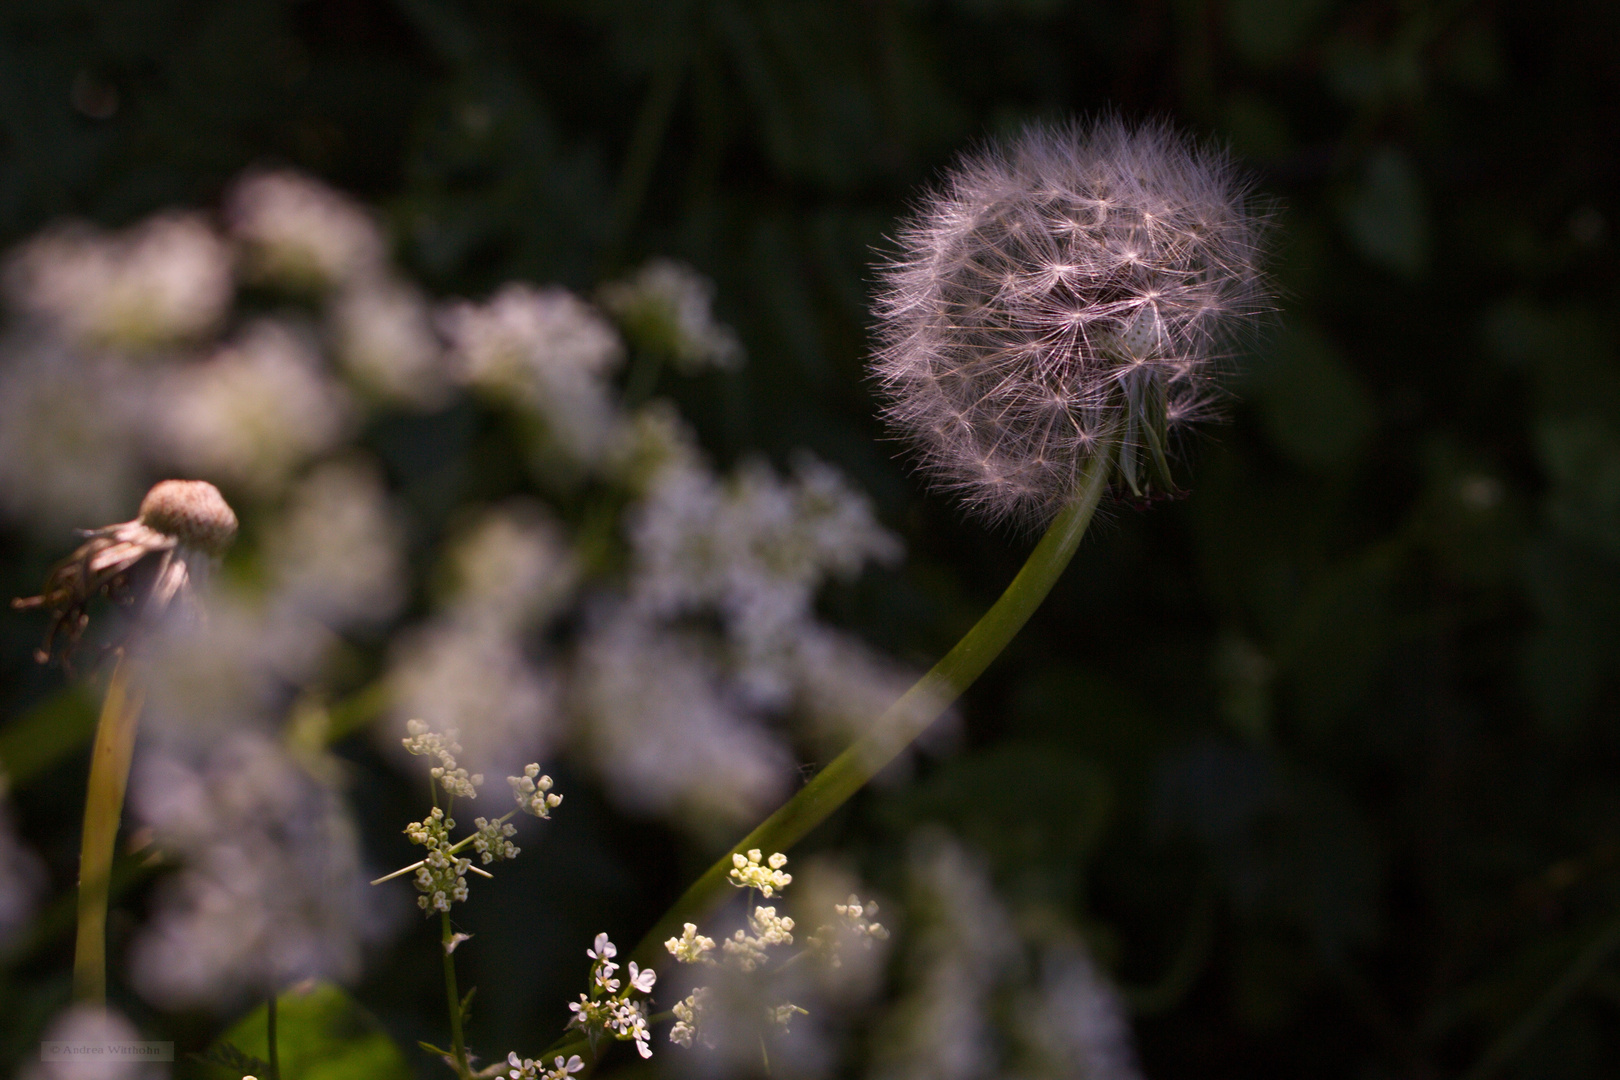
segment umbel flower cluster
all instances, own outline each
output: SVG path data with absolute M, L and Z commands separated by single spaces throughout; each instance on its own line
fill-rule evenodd
M 993 520 L 1037 523 L 1051 516 L 1075 490 L 1082 470 L 1099 455 L 1112 455 L 1115 490 L 1137 500 L 1176 494 L 1167 461 L 1171 431 L 1208 414 L 1216 395 L 1214 376 L 1231 330 L 1259 308 L 1262 292 L 1257 265 L 1263 222 L 1247 205 L 1247 187 L 1223 155 L 1197 146 L 1162 125 L 1132 127 L 1113 117 L 1088 124 L 1029 128 L 1007 145 L 994 145 L 963 159 L 899 234 L 899 251 L 881 272 L 879 350 L 873 367 L 891 426 L 914 445 L 922 470 L 940 487 L 957 493 L 969 509 Z

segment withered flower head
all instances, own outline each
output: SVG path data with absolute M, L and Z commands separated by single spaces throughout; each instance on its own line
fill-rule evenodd
M 157 615 L 188 588 L 199 568 L 223 553 L 234 538 L 239 522 L 215 486 L 204 481 L 168 480 L 153 486 L 143 499 L 137 519 L 92 530 L 81 530 L 86 540 L 72 555 L 52 569 L 39 596 L 13 599 L 14 609 L 47 608 L 53 617 L 43 647 L 35 652 L 39 662 L 48 662 L 59 636 L 65 638 L 64 653 L 71 653 L 89 622 L 87 606 L 98 593 L 120 602 L 141 601 L 143 615 Z M 133 584 L 138 571 L 142 580 L 138 586 Z

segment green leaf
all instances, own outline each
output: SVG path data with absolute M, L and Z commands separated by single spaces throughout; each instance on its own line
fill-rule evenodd
M 280 1071 L 284 1080 L 411 1080 L 412 1073 L 400 1049 L 379 1022 L 342 989 L 330 983 L 316 983 L 312 988 L 289 991 L 278 998 L 277 1024 Z M 229 1051 L 268 1059 L 266 1007 L 261 1005 L 233 1026 L 210 1049 L 208 1057 L 218 1060 Z M 221 1075 L 216 1067 L 211 1075 Z

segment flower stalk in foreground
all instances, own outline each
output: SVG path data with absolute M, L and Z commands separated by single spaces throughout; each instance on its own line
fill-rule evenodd
M 14 608 L 46 607 L 52 611 L 52 624 L 38 658 L 46 661 L 60 636 L 71 651 L 88 623 L 87 605 L 99 593 L 119 599 L 131 598 L 131 578 L 153 564 L 136 600 L 143 618 L 156 618 L 189 589 L 197 572 L 226 549 L 237 531 L 237 517 L 214 486 L 202 481 L 169 480 L 157 484 L 144 496 L 137 519 L 86 532 L 86 542 L 52 572 L 40 596 L 13 600 Z M 106 923 L 113 859 L 144 693 L 132 676 L 127 648 L 119 645 L 94 739 L 83 824 L 73 987 L 75 1000 L 95 1006 L 106 1004 Z
M 752 848 L 785 852 L 887 765 L 973 683 L 1030 618 L 1065 569 L 1106 491 L 1139 503 L 1180 493 L 1169 470 L 1170 434 L 1184 423 L 1209 415 L 1223 343 L 1263 304 L 1263 283 L 1258 265 L 1265 222 L 1248 207 L 1247 186 L 1222 154 L 1198 147 L 1160 124 L 1133 128 L 1113 118 L 1086 125 L 1029 128 L 1012 142 L 965 158 L 900 232 L 900 252 L 881 272 L 879 342 L 873 370 L 891 427 L 913 444 L 923 473 L 992 522 L 1050 523 L 1014 581 L 965 637 L 862 736 L 700 877 L 631 953 L 643 965 L 657 960 L 661 943 L 720 902 L 735 855 Z

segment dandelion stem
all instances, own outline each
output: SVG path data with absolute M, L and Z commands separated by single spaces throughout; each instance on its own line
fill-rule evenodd
M 78 916 L 73 983 L 75 1000 L 100 1007 L 106 1002 L 106 925 L 113 859 L 129 773 L 143 692 L 131 682 L 128 657 L 120 648 L 103 704 L 93 747 L 83 823 L 78 900 Z
M 665 958 L 662 941 L 679 934 L 684 922 L 697 921 L 717 903 L 727 887 L 733 854 L 757 848 L 763 851 L 785 851 L 815 828 L 901 752 L 977 679 L 1025 624 L 1050 591 L 1072 557 L 1106 488 L 1116 455 L 1111 447 L 1099 447 L 1084 469 L 1071 501 L 1057 516 L 1006 591 L 955 647 L 878 719 L 869 730 L 704 873 L 658 921 L 630 955 L 642 966 L 653 966 Z

